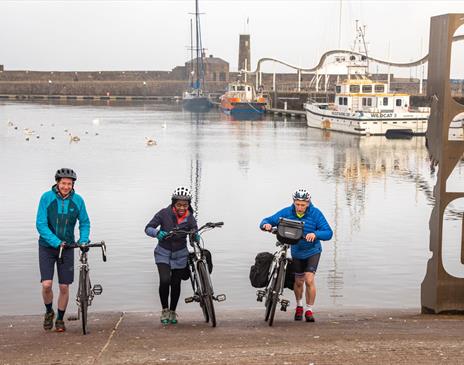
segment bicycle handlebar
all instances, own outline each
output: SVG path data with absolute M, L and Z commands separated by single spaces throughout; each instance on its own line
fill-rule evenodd
M 67 244 L 63 247 L 64 246 L 60 246 L 59 256 L 58 258 L 62 263 L 62 254 L 63 248 L 68 249 L 80 248 L 81 250 L 85 250 L 87 247 L 87 249 L 91 247 L 100 247 L 102 251 L 102 259 L 105 263 L 107 261 L 106 250 L 106 245 L 104 241 L 99 242 L 101 243 L 80 244 L 75 243 L 71 244 Z
M 183 230 L 179 228 L 175 228 L 172 230 L 168 232 L 164 239 L 167 239 L 177 234 L 192 234 L 199 233 L 203 230 L 207 228 L 211 228 L 222 227 L 224 224 L 224 222 L 209 222 L 204 224 L 204 225 L 197 229 L 185 230 Z

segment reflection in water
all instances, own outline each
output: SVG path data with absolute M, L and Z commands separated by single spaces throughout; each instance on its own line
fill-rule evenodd
M 190 165 L 190 188 L 193 193 L 193 199 L 192 203 L 194 211 L 195 217 L 198 222 L 199 216 L 200 186 L 201 182 L 201 163 L 200 144 L 201 138 L 200 140 L 199 129 L 201 124 L 203 120 L 203 114 L 199 113 L 190 113 L 191 126 L 194 130 L 195 138 L 191 138 L 192 144 L 192 151 Z

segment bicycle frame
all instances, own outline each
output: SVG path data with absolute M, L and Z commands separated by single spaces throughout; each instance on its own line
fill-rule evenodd
M 283 244 L 277 241 L 276 245 L 281 247 L 274 253 L 274 257 L 269 271 L 268 284 L 264 290 L 264 295 L 262 296 L 266 298 L 266 301 L 269 300 L 274 293 L 272 287 L 274 283 L 274 280 L 278 280 L 277 279 L 278 272 L 281 265 L 284 265 L 284 273 L 286 272 L 288 261 L 287 255 L 289 247 L 289 244 Z M 284 287 L 285 275 L 281 279 L 282 281 L 279 286 L 280 288 L 278 295 L 278 300 L 281 304 L 286 307 L 289 303 L 286 299 L 280 299 L 283 293 Z M 282 304 L 282 300 L 284 303 Z

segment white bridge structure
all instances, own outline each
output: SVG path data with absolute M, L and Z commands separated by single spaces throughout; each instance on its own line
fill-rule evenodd
M 301 91 L 301 74 L 315 74 L 310 82 L 310 87 L 314 86 L 316 92 L 321 91 L 327 91 L 328 82 L 329 80 L 328 75 L 335 73 L 329 71 L 329 64 L 328 60 L 332 58 L 331 66 L 344 66 L 347 70 L 359 68 L 359 74 L 365 75 L 368 71 L 369 61 L 390 67 L 409 68 L 423 65 L 428 62 L 428 54 L 416 61 L 400 63 L 383 60 L 369 56 L 364 43 L 364 47 L 364 52 L 359 51 L 339 49 L 327 51 L 322 55 L 318 64 L 310 68 L 305 68 L 299 67 L 278 59 L 269 57 L 262 58 L 258 60 L 256 69 L 253 71 L 240 70 L 245 76 L 246 81 L 246 75 L 255 75 L 257 90 L 262 83 L 262 66 L 266 61 L 283 65 L 297 71 L 298 84 L 297 91 Z M 464 35 L 458 35 L 453 37 L 453 42 L 464 40 Z M 273 90 L 276 90 L 276 74 L 274 70 L 273 75 Z M 422 85 L 423 77 L 420 77 L 419 91 L 422 93 Z M 390 88 L 390 72 L 388 72 L 388 91 Z M 364 33 L 361 33 L 361 40 L 364 41 Z M 323 78 L 325 85 L 320 85 Z M 345 71 L 344 74 L 350 75 L 350 72 Z

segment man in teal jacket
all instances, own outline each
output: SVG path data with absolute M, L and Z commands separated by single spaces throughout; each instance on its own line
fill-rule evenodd
M 293 194 L 293 204 L 262 220 L 259 227 L 264 230 L 269 231 L 278 224 L 280 218 L 284 218 L 304 221 L 304 229 L 303 238 L 296 244 L 291 246 L 291 252 L 295 274 L 294 292 L 297 303 L 294 319 L 298 321 L 302 319 L 304 313 L 307 322 L 314 322 L 313 309 L 316 295 L 315 276 L 322 250 L 322 246 L 319 240 L 331 240 L 333 232 L 321 211 L 314 206 L 311 202 L 309 192 L 304 189 L 298 189 Z M 306 311 L 304 311 L 302 298 L 303 294 L 304 284 L 306 284 Z
M 57 332 L 65 332 L 64 315 L 69 299 L 69 286 L 74 280 L 74 253 L 71 249 L 63 250 L 61 263 L 58 259 L 60 246 L 75 243 L 74 230 L 78 219 L 80 235 L 78 243 L 84 244 L 89 243 L 90 223 L 83 198 L 74 192 L 74 184 L 77 178 L 75 172 L 68 168 L 63 168 L 56 171 L 55 178 L 56 184 L 47 192 L 42 195 L 37 212 L 36 227 L 39 233 L 39 263 L 42 287 L 42 294 L 46 310 L 43 326 L 45 330 L 52 330 L 55 314 L 53 310 L 53 293 L 52 288 L 55 264 L 57 268 L 59 286 L 58 311 L 55 327 Z

